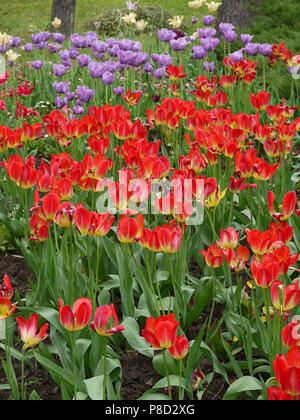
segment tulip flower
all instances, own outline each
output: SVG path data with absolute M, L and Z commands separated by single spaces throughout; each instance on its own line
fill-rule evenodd
M 286 356 L 283 354 L 277 355 L 273 363 L 273 367 L 277 382 L 283 392 L 284 392 L 295 397 L 300 395 L 300 347 L 294 347 L 290 349 Z
M 275 196 L 273 192 L 269 191 L 267 192 L 268 200 L 268 206 L 269 214 L 278 221 L 284 221 L 291 217 L 295 210 L 296 202 L 296 192 L 294 191 L 289 192 L 284 196 L 283 200 L 282 209 L 282 213 L 277 212 L 277 214 L 274 209 L 274 204 Z
M 1 298 L 5 298 L 9 300 L 12 298 L 13 294 L 13 290 L 11 285 L 10 280 L 7 274 L 4 275 L 3 283 L 4 281 L 4 286 L 1 286 L 0 284 L 0 296 Z
M 187 74 L 183 72 L 183 65 L 182 65 L 179 67 L 177 67 L 173 65 L 169 65 L 166 71 L 169 76 L 169 79 L 172 81 L 178 81 L 186 77 Z
M 44 324 L 40 329 L 40 333 L 37 333 L 38 319 L 38 315 L 33 313 L 29 317 L 28 321 L 21 316 L 16 318 L 19 328 L 20 335 L 22 340 L 24 344 L 23 350 L 34 347 L 47 338 L 48 336 L 47 332 L 49 325 L 48 323 Z
M 169 351 L 172 357 L 176 360 L 181 360 L 185 358 L 188 353 L 189 348 L 189 344 L 188 339 L 184 336 L 180 337 L 177 337 L 177 339 L 173 346 L 169 348 Z
M 60 322 L 65 329 L 71 332 L 79 331 L 85 328 L 89 322 L 92 314 L 92 304 L 90 298 L 80 298 L 75 301 L 72 309 L 67 305 L 63 306 L 61 298 L 59 301 L 59 318 Z
M 55 193 L 49 192 L 43 199 L 42 203 L 43 217 L 41 217 L 46 219 L 44 220 L 51 220 L 55 219 L 56 216 L 60 206 L 60 197 Z
M 276 309 L 282 312 L 285 311 L 289 311 L 296 307 L 300 301 L 300 291 L 298 281 L 295 283 L 290 285 L 286 287 L 284 285 L 281 281 L 275 281 L 272 285 L 270 290 L 271 292 L 271 297 L 273 305 Z
M 268 225 L 270 230 L 274 236 L 274 240 L 280 242 L 284 244 L 287 244 L 292 240 L 293 236 L 293 227 L 288 224 L 288 222 L 279 222 L 278 224 L 274 221 L 273 221 Z
M 221 249 L 220 250 L 216 244 L 212 244 L 207 250 L 208 251 L 202 250 L 200 251 L 204 257 L 205 261 L 205 262 L 208 266 L 213 268 L 217 268 L 221 266 L 223 262 L 223 252 Z
M 117 314 L 115 308 L 113 304 L 109 305 L 105 305 L 98 307 L 95 313 L 93 321 L 90 323 L 90 327 L 98 334 L 102 336 L 107 337 L 122 331 L 125 329 L 122 325 L 119 325 Z
M 156 349 L 169 349 L 174 346 L 177 340 L 177 330 L 180 323 L 175 320 L 174 314 L 170 314 L 168 315 L 163 315 L 157 318 L 156 320 L 152 317 L 148 318 L 146 321 L 145 329 L 142 330 L 142 335 L 151 346 Z
M 282 391 L 279 387 L 275 386 L 273 387 L 268 387 L 267 391 L 268 395 L 268 401 L 280 401 L 293 400 L 293 396 L 286 393 Z
M 250 101 L 253 107 L 258 111 L 262 111 L 266 110 L 266 109 L 269 104 L 270 96 L 271 94 L 264 91 L 261 92 L 260 92 L 255 96 L 254 92 L 250 94 Z
M 245 231 L 247 237 L 247 241 L 252 250 L 257 256 L 261 256 L 271 251 L 278 246 L 283 243 L 279 241 L 276 241 L 275 236 L 273 232 L 269 230 L 262 233 L 258 230 L 251 230 L 247 228 Z
M 300 348 L 300 324 L 297 318 L 298 317 L 293 317 L 291 322 L 284 327 L 281 332 L 282 342 L 287 349 L 290 349 L 294 347 L 299 346 Z
M 126 93 L 127 94 L 122 94 L 122 96 L 126 103 L 131 106 L 134 106 L 138 104 L 141 98 L 142 94 L 142 92 L 130 92 L 130 89 L 128 89 Z
M 240 232 L 235 232 L 237 231 L 233 228 L 231 227 L 226 230 L 225 229 L 221 229 L 220 234 L 220 240 L 216 242 L 218 244 L 220 248 L 225 249 L 232 248 L 232 249 L 236 248 L 239 240 L 239 236 Z
M 5 319 L 12 315 L 12 314 L 16 309 L 16 303 L 12 305 L 9 299 L 8 298 L 0 297 L 0 321 Z
M 279 263 L 279 274 L 282 275 L 288 274 L 287 273 L 290 267 L 294 265 L 297 261 L 299 257 L 299 254 L 297 253 L 290 255 L 290 249 L 286 246 L 285 245 L 281 247 L 274 250 L 273 253 L 277 258 Z
M 258 286 L 262 288 L 268 288 L 278 279 L 279 271 L 279 264 L 277 260 L 274 256 L 270 254 L 265 254 L 260 262 L 255 258 L 251 261 L 250 266 L 251 275 Z
M 235 251 L 231 248 L 223 250 L 223 253 L 226 260 L 231 269 L 235 271 L 236 272 L 240 272 L 244 270 L 248 261 L 250 257 L 250 253 L 247 247 L 241 246 L 237 247 L 236 253 L 235 255 Z
M 122 215 L 120 222 L 118 224 L 116 233 L 118 240 L 122 243 L 132 243 L 138 239 L 141 235 L 144 228 L 144 218 L 142 214 L 138 214 L 136 221 L 134 218 L 130 218 L 126 215 Z

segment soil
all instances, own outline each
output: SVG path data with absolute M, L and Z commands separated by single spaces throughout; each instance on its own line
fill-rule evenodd
M 122 367 L 122 377 L 121 400 L 135 400 L 140 397 L 158 381 L 162 377 L 153 369 L 152 360 L 136 352 L 132 351 L 130 352 L 122 352 L 120 359 Z M 5 273 L 10 277 L 12 286 L 18 293 L 23 300 L 29 287 L 28 278 L 35 279 L 24 258 L 14 254 L 12 251 L 5 253 L 0 253 L 0 285 Z M 25 375 L 27 386 L 26 393 L 28 397 L 34 389 L 43 400 L 61 400 L 61 394 L 60 389 L 51 377 L 49 373 L 42 368 L 33 359 L 33 368 L 25 367 Z M 214 380 L 207 389 L 203 397 L 204 400 L 222 399 L 227 387 L 222 378 L 215 374 Z M 203 313 L 201 318 L 194 323 L 188 330 L 187 335 L 190 340 L 196 337 L 203 324 L 203 320 L 209 314 Z M 13 358 L 14 367 L 19 385 L 21 382 L 21 363 L 17 360 Z M 201 367 L 204 374 L 208 374 L 213 371 L 213 367 L 209 361 L 205 359 Z M 0 390 L 0 400 L 6 400 L 11 399 L 10 392 L 5 390 Z M 7 383 L 4 371 L 0 362 L 0 385 Z M 219 318 L 222 308 L 217 305 L 216 310 L 215 319 Z M 5 358 L 5 353 L 1 349 L 0 356 Z

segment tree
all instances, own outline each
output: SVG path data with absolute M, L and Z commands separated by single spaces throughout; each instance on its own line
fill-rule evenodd
M 74 31 L 75 24 L 75 20 L 76 0 L 53 0 L 52 7 L 51 22 L 56 18 L 60 19 L 62 23 L 58 31 L 69 37 Z M 50 28 L 53 30 L 53 27 Z
M 252 6 L 258 7 L 262 0 L 223 0 L 221 5 L 219 9 L 217 25 L 222 22 L 227 23 L 231 23 L 236 26 L 242 27 L 246 27 L 250 25 L 251 21 L 255 15 L 251 9 L 251 5 Z

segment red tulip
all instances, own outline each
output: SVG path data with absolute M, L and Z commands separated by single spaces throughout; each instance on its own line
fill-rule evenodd
M 298 317 L 293 317 L 292 321 L 283 328 L 281 334 L 282 338 L 282 342 L 286 348 L 290 349 L 297 346 L 300 346 L 300 324 L 297 318 Z
M 11 285 L 10 280 L 7 274 L 4 275 L 3 283 L 4 281 L 4 286 L 1 286 L 0 284 L 0 296 L 1 298 L 5 298 L 9 300 L 12 298 L 13 294 L 13 290 Z
M 203 250 L 199 251 L 203 254 L 205 261 L 205 262 L 208 266 L 213 268 L 217 268 L 221 266 L 223 262 L 223 252 L 221 249 L 220 250 L 216 244 L 212 244 L 207 250 L 208 251 Z
M 42 203 L 43 217 L 47 220 L 51 220 L 55 219 L 56 216 L 60 206 L 60 197 L 55 193 L 50 192 L 43 198 Z
M 268 288 L 278 279 L 279 271 L 279 264 L 277 260 L 274 256 L 270 254 L 265 254 L 260 262 L 255 258 L 251 261 L 250 266 L 251 275 L 258 286 L 262 288 Z
M 64 202 L 62 203 L 61 203 L 58 209 L 58 211 L 55 218 L 55 223 L 59 225 L 60 227 L 64 228 L 68 228 L 72 226 L 75 222 L 75 215 L 76 209 L 74 205 L 72 203 L 68 202 Z
M 118 324 L 118 319 L 114 304 L 110 305 L 105 305 L 98 307 L 96 311 L 94 316 L 94 320 L 90 323 L 90 327 L 98 334 L 102 336 L 110 336 L 121 331 L 124 331 L 125 329 L 123 326 Z
M 223 250 L 223 253 L 226 260 L 231 269 L 235 271 L 236 272 L 240 272 L 244 270 L 248 261 L 250 257 L 250 253 L 247 247 L 241 246 L 237 247 L 236 253 L 235 255 L 235 251 L 231 248 Z
M 189 348 L 189 343 L 186 337 L 184 336 L 180 337 L 177 337 L 177 339 L 173 346 L 169 348 L 169 351 L 172 357 L 176 360 L 181 360 L 185 358 L 187 356 Z
M 274 361 L 273 366 L 277 382 L 283 392 L 293 396 L 300 396 L 300 347 L 294 347 L 290 349 L 286 356 L 283 354 L 277 355 Z
M 267 253 L 272 251 L 275 247 L 280 245 L 283 244 L 279 241 L 276 241 L 275 236 L 273 232 L 269 230 L 262 233 L 258 230 L 253 230 L 247 229 L 245 230 L 247 238 L 247 241 L 252 250 L 256 255 L 261 256 Z
M 183 65 L 182 65 L 179 67 L 173 65 L 169 65 L 166 71 L 171 81 L 178 81 L 186 77 L 187 74 L 183 72 Z
M 286 222 L 279 222 L 278 224 L 274 221 L 272 221 L 269 225 L 269 229 L 274 235 L 274 240 L 277 241 L 281 242 L 285 244 L 289 243 L 292 240 L 293 236 L 293 227 L 291 226 Z
M 59 316 L 60 322 L 65 329 L 71 332 L 77 331 L 81 330 L 85 328 L 89 322 L 92 314 L 92 306 L 91 299 L 87 298 L 80 298 L 75 301 L 72 309 L 67 305 L 63 306 L 61 298 L 59 301 Z
M 174 314 L 170 314 L 166 316 L 162 315 L 155 320 L 152 316 L 146 320 L 145 330 L 142 330 L 142 335 L 151 346 L 157 349 L 168 349 L 175 345 L 177 338 L 177 330 L 180 323 L 175 320 Z
M 253 107 L 258 111 L 262 111 L 266 110 L 267 106 L 269 105 L 269 101 L 270 97 L 271 94 L 264 91 L 261 91 L 263 92 L 259 92 L 255 97 L 255 94 L 253 93 L 250 94 L 250 101 Z
M 271 296 L 273 305 L 277 310 L 284 311 L 289 311 L 296 307 L 300 301 L 300 291 L 297 280 L 296 283 L 290 285 L 286 288 L 281 281 L 275 281 L 272 285 L 270 290 L 271 292 Z
M 130 92 L 130 89 L 128 89 L 126 93 L 126 94 L 121 95 L 127 104 L 133 106 L 138 104 L 141 98 L 142 94 L 142 92 Z
M 16 318 L 17 320 L 22 341 L 24 342 L 24 350 L 35 346 L 48 337 L 47 331 L 49 326 L 48 322 L 42 326 L 41 326 L 39 334 L 37 332 L 38 320 L 38 315 L 33 313 L 29 317 L 28 321 L 21 316 Z
M 144 228 L 144 218 L 142 214 L 138 214 L 136 221 L 134 218 L 130 218 L 126 215 L 122 215 L 120 222 L 118 224 L 116 233 L 118 240 L 122 243 L 132 243 L 138 239 L 141 235 Z
M 0 297 L 0 320 L 6 319 L 7 318 L 12 315 L 12 314 L 16 309 L 16 303 L 12 305 L 9 299 L 8 298 Z
M 268 393 L 268 401 L 280 401 L 289 400 L 293 400 L 293 396 L 285 393 L 279 387 L 275 386 L 273 387 L 268 387 L 267 391 Z
M 277 258 L 279 263 L 279 275 L 283 275 L 287 274 L 288 270 L 292 266 L 297 262 L 299 255 L 300 254 L 296 253 L 292 255 L 290 255 L 290 249 L 286 246 L 285 245 L 281 247 L 274 250 L 273 253 Z
M 220 248 L 225 249 L 231 248 L 233 249 L 237 247 L 239 239 L 239 236 L 240 232 L 235 232 L 237 231 L 233 228 L 231 227 L 226 230 L 225 229 L 221 229 L 220 234 L 220 240 L 216 242 L 218 244 Z
M 274 209 L 274 204 L 275 196 L 273 192 L 269 191 L 267 192 L 268 200 L 268 208 L 270 215 L 278 221 L 284 221 L 291 217 L 295 210 L 297 196 L 296 198 L 296 192 L 294 191 L 289 192 L 284 196 L 283 200 L 282 209 L 282 213 L 276 213 Z

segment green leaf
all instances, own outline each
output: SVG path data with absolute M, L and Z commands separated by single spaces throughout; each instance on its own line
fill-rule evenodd
M 146 341 L 141 335 L 140 329 L 139 325 L 135 319 L 130 317 L 127 317 L 121 322 L 125 329 L 122 333 L 128 342 L 131 347 L 141 353 L 147 357 L 154 358 L 154 350 L 148 346 L 150 345 Z
M 257 379 L 251 376 L 245 376 L 240 378 L 232 384 L 231 384 L 223 398 L 223 400 L 235 400 L 238 396 L 244 392 L 251 391 L 260 391 L 262 390 L 262 386 L 261 382 Z
M 34 352 L 34 355 L 37 361 L 48 371 L 61 381 L 68 384 L 73 387 L 74 387 L 74 379 L 72 374 L 65 369 L 59 366 L 58 364 L 54 363 L 37 352 Z M 78 387 L 81 392 L 85 392 L 86 390 L 84 386 L 81 381 L 77 381 L 78 383 Z
M 188 328 L 195 320 L 199 318 L 205 308 L 213 297 L 214 289 L 214 280 L 210 279 L 204 282 L 199 279 L 199 285 L 195 291 L 194 296 L 194 305 L 192 310 L 187 314 L 185 327 Z
M 134 315 L 135 309 L 133 295 L 133 279 L 131 270 L 129 262 L 132 260 L 129 256 L 129 252 L 125 252 L 127 248 L 120 246 L 116 247 L 116 255 L 118 264 L 120 280 L 120 289 L 123 311 L 125 316 L 129 316 L 133 317 Z
M 96 376 L 83 381 L 85 383 L 88 395 L 92 401 L 100 400 L 103 400 L 103 387 L 104 375 L 99 375 L 101 376 Z

